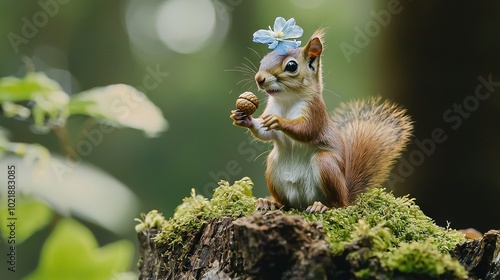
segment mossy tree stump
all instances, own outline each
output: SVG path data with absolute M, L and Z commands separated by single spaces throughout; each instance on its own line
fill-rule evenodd
M 256 213 L 244 218 L 236 219 L 225 217 L 208 221 L 197 231 L 188 233 L 185 237 L 188 242 L 171 247 L 156 246 L 152 239 L 154 232 L 148 236 L 140 234 L 142 261 L 140 265 L 141 279 L 269 279 L 323 279 L 333 268 L 331 248 L 323 238 L 324 234 L 318 223 L 310 223 L 298 216 L 288 216 L 278 211 L 263 213 Z
M 340 209 L 321 215 L 303 215 L 299 212 L 284 212 L 280 211 L 258 212 L 253 211 L 254 199 L 251 195 L 251 181 L 241 180 L 231 186 L 224 182 L 211 200 L 195 195 L 185 199 L 171 219 L 165 220 L 162 215 L 155 211 L 143 216 L 137 228 L 141 255 L 139 263 L 140 279 L 367 279 L 500 279 L 500 231 L 490 231 L 481 239 L 466 241 L 455 231 L 438 227 L 418 209 L 412 200 L 405 198 L 397 198 L 380 190 L 370 191 L 352 206 Z

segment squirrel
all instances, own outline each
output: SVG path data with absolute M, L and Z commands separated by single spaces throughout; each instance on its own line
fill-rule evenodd
M 407 144 L 412 132 L 412 123 L 405 110 L 395 104 L 375 98 L 365 101 L 354 101 L 340 105 L 332 115 L 328 114 L 322 95 L 323 90 L 321 60 L 324 32 L 320 29 L 315 32 L 303 48 L 289 49 L 283 56 L 273 51 L 262 58 L 259 69 L 255 76 L 257 87 L 268 95 L 267 105 L 262 115 L 255 119 L 239 110 L 233 110 L 230 115 L 234 125 L 249 129 L 255 138 L 262 141 L 273 141 L 273 148 L 267 158 L 266 180 L 269 191 L 275 201 L 259 197 L 256 203 L 257 210 L 269 210 L 283 207 L 301 209 L 311 213 L 322 213 L 328 209 L 346 206 L 353 202 L 357 196 L 368 188 L 379 185 L 385 181 L 392 166 Z

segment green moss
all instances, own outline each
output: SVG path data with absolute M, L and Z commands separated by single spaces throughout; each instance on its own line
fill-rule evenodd
M 321 222 L 326 235 L 326 240 L 330 243 L 334 255 L 344 257 L 355 276 L 361 278 L 373 278 L 383 275 L 392 275 L 396 273 L 409 273 L 425 275 L 432 277 L 443 276 L 452 276 L 456 278 L 463 278 L 467 275 L 465 269 L 447 253 L 458 244 L 465 240 L 462 234 L 454 230 L 437 226 L 432 219 L 425 215 L 415 203 L 413 199 L 406 197 L 397 198 L 383 189 L 374 188 L 360 195 L 351 206 L 328 211 L 322 214 L 309 214 L 294 209 L 284 213 L 301 215 L 310 222 Z M 160 243 L 170 245 L 181 243 L 187 232 L 198 229 L 208 220 L 225 216 L 238 218 L 254 213 L 256 198 L 252 196 L 253 181 L 246 177 L 230 186 L 226 181 L 221 181 L 211 200 L 198 195 L 192 190 L 190 197 L 184 199 L 183 203 L 177 208 L 173 217 L 163 222 L 161 230 L 154 240 Z
M 183 233 L 199 228 L 203 224 L 204 220 L 203 218 L 205 211 L 208 207 L 209 200 L 200 195 L 196 195 L 195 190 L 191 189 L 191 196 L 184 198 L 183 203 L 177 207 L 173 216 L 164 223 L 161 230 L 155 238 L 155 242 L 175 244 L 182 242 Z
M 424 242 L 401 243 L 399 247 L 393 249 L 388 253 L 381 256 L 382 264 L 391 271 L 398 271 L 404 273 L 409 273 L 434 277 L 447 276 L 460 279 L 467 279 L 467 272 L 463 266 L 455 260 L 448 254 L 441 253 L 436 246 L 432 244 L 431 239 L 429 239 Z
M 182 204 L 177 207 L 173 217 L 168 220 L 164 223 L 161 231 L 155 238 L 156 242 L 173 245 L 182 242 L 182 238 L 185 233 L 200 228 L 205 221 L 215 218 L 219 218 L 225 216 L 236 218 L 243 217 L 255 211 L 255 199 L 252 194 L 253 183 L 247 176 L 241 180 L 235 182 L 231 187 L 227 181 L 221 181 L 218 188 L 215 189 L 213 198 L 209 200 L 200 195 L 196 195 L 195 190 L 191 189 L 191 196 L 184 199 Z
M 457 278 L 463 278 L 466 273 L 464 268 L 447 253 L 465 240 L 462 233 L 448 228 L 444 228 L 436 225 L 433 220 L 424 214 L 415 202 L 407 197 L 397 197 L 381 188 L 374 188 L 358 196 L 354 204 L 350 206 L 329 211 L 321 215 L 313 214 L 307 214 L 297 211 L 291 213 L 301 214 L 308 220 L 312 222 L 321 221 L 330 244 L 335 255 L 340 255 L 354 244 L 370 249 L 347 252 L 347 260 L 361 267 L 355 274 L 358 278 L 372 278 L 379 272 L 367 268 L 373 258 L 377 258 L 388 272 L 418 273 L 433 276 L 450 274 Z M 429 253 L 418 258 L 413 257 L 424 251 Z M 434 266 L 429 266 L 430 262 Z
M 209 202 L 209 206 L 206 212 L 206 218 L 219 218 L 223 216 L 227 216 L 235 218 L 246 216 L 254 212 L 256 199 L 252 194 L 253 183 L 248 177 L 244 177 L 241 181 L 236 181 L 231 187 L 227 181 L 221 181 L 218 188 L 214 192 L 213 198 Z
M 425 215 L 415 203 L 414 200 L 407 197 L 402 197 L 396 198 L 393 194 L 385 192 L 385 190 L 380 188 L 374 188 L 358 196 L 355 202 L 350 206 L 329 211 L 321 215 L 313 214 L 305 214 L 299 211 L 294 211 L 291 213 L 301 214 L 308 220 L 313 222 L 317 221 L 321 221 L 335 254 L 341 254 L 345 245 L 355 239 L 374 231 L 368 230 L 372 228 L 376 230 L 387 229 L 390 234 L 384 236 L 384 241 L 394 247 L 404 242 L 423 241 L 429 238 L 434 238 L 432 244 L 436 245 L 441 253 L 447 252 L 454 248 L 457 244 L 464 241 L 463 234 L 457 231 L 437 226 L 432 219 Z M 363 221 L 364 226 L 360 226 L 359 220 Z
M 156 210 L 152 210 L 147 214 L 142 213 L 141 218 L 137 218 L 134 220 L 140 223 L 135 226 L 136 233 L 137 232 L 146 232 L 148 229 L 159 228 L 165 223 L 165 219 L 163 215 Z

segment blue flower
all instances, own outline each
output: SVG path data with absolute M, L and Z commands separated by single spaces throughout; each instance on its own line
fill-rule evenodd
M 303 29 L 299 26 L 295 25 L 295 20 L 296 19 L 292 18 L 287 21 L 282 17 L 277 17 L 274 23 L 274 28 L 269 27 L 269 30 L 260 29 L 253 34 L 253 41 L 257 43 L 269 44 L 269 49 L 274 49 L 278 54 L 283 55 L 287 52 L 288 49 L 295 49 L 299 47 L 302 41 L 296 41 L 295 38 L 299 38 L 303 33 Z M 285 40 L 287 39 L 295 39 L 293 40 Z

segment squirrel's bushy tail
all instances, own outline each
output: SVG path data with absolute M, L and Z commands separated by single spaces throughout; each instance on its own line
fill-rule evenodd
M 379 185 L 385 181 L 393 164 L 407 144 L 412 133 L 412 123 L 405 110 L 390 102 L 381 102 L 381 98 L 374 98 L 367 101 L 357 101 L 341 104 L 332 115 L 332 119 L 335 124 L 344 145 L 344 161 L 346 183 L 349 190 L 349 199 L 351 203 L 358 194 L 362 192 L 368 187 Z

